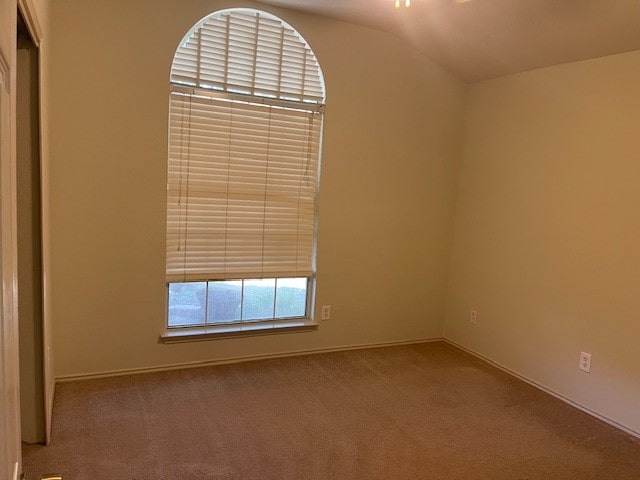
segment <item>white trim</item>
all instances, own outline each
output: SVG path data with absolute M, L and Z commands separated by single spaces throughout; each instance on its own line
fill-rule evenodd
M 18 7 L 24 20 L 32 40 L 36 47 L 40 47 L 43 35 L 42 29 L 38 20 L 35 7 L 33 4 L 33 0 L 17 0 Z
M 257 360 L 272 359 L 328 353 L 397 346 L 437 342 L 444 341 L 442 337 L 430 338 L 411 340 L 350 345 L 335 347 L 301 350 L 270 354 L 261 354 L 206 361 L 199 361 L 142 368 L 114 370 L 96 373 L 65 375 L 56 377 L 56 382 L 63 383 L 73 381 L 111 377 L 167 371 L 190 368 L 240 363 Z
M 76 374 L 56 377 L 56 382 L 61 383 L 84 380 L 177 370 L 182 369 L 240 363 L 251 361 L 282 358 L 336 352 L 350 351 L 366 349 L 439 342 L 442 341 L 469 354 L 534 387 L 598 419 L 635 437 L 640 439 L 640 433 L 629 427 L 604 415 L 598 413 L 517 372 L 506 367 L 448 338 L 438 337 L 423 339 L 351 345 L 346 346 L 301 350 L 272 354 L 262 354 L 207 361 L 200 361 L 133 369 L 112 370 L 98 373 Z
M 15 77 L 15 43 L 8 52 L 5 48 L 2 60 L 3 80 L 6 89 L 0 89 L 0 163 L 0 295 L 2 299 L 0 309 L 0 329 L 3 329 L 3 343 L 0 347 L 4 349 L 0 353 L 3 357 L 2 366 L 3 386 L 6 390 L 1 393 L 6 401 L 3 406 L 7 409 L 0 413 L 4 418 L 0 421 L 6 425 L 5 432 L 0 432 L 0 441 L 6 441 L 6 455 L 3 459 L 12 462 L 17 460 L 21 470 L 20 453 L 20 409 L 19 386 L 19 343 L 17 293 L 17 225 L 16 164 L 16 137 L 15 86 L 12 82 Z M 15 17 L 15 16 L 0 20 L 1 25 L 16 29 Z M 10 474 L 9 463 L 0 466 L 0 476 Z
M 207 325 L 199 327 L 171 328 L 166 329 L 160 336 L 160 341 L 165 344 L 215 340 L 216 339 L 266 335 L 284 333 L 293 333 L 315 331 L 319 324 L 304 317 L 299 319 L 276 319 L 268 321 L 257 322 L 247 322 L 224 325 Z
M 53 334 L 51 296 L 51 246 L 50 197 L 50 164 L 48 132 L 48 126 L 45 121 L 45 99 L 45 68 L 42 48 L 38 48 L 38 101 L 39 125 L 40 193 L 41 252 L 42 308 L 43 348 L 43 375 L 45 402 L 45 439 L 46 445 L 51 444 L 53 408 L 53 402 L 55 394 L 55 380 L 53 372 Z
M 489 364 L 550 395 L 590 415 L 637 438 L 640 438 L 640 433 L 632 428 L 584 406 L 538 382 L 503 365 L 452 340 L 445 337 L 443 341 Z

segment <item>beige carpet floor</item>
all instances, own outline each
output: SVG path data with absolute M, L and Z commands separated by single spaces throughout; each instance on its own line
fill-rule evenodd
M 164 479 L 198 480 L 371 479 L 585 480 L 589 479 L 640 480 L 640 441 L 623 433 L 446 344 L 428 344 L 326 354 L 69 383 L 58 386 L 55 404 L 52 446 L 24 446 L 24 470 L 29 480 L 44 472 L 62 472 L 65 480 Z

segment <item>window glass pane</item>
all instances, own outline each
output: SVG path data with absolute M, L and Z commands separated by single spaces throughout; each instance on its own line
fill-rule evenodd
M 208 302 L 208 324 L 236 322 L 241 320 L 242 285 L 242 280 L 237 281 L 221 281 L 209 282 L 209 286 L 208 293 L 209 297 Z
M 255 320 L 272 319 L 274 315 L 275 287 L 275 279 L 244 280 L 243 307 L 243 320 Z
M 277 279 L 276 307 L 275 314 L 276 318 L 299 317 L 305 316 L 306 312 L 307 289 L 308 279 L 304 277 L 302 278 L 281 278 Z
M 169 288 L 168 323 L 169 327 L 174 327 L 205 324 L 205 308 L 206 282 L 189 282 L 187 283 L 170 283 Z

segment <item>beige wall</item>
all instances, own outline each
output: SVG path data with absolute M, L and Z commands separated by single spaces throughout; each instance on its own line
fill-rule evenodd
M 172 53 L 189 26 L 211 11 L 235 5 L 219 1 L 105 1 L 55 0 L 52 11 L 51 81 L 52 169 L 45 175 L 51 182 L 53 319 L 55 323 L 56 375 L 65 376 L 264 354 L 442 336 L 445 297 L 447 301 L 446 337 L 639 432 L 640 359 L 635 344 L 640 333 L 638 294 L 640 222 L 632 210 L 640 195 L 637 185 L 640 156 L 636 133 L 640 118 L 640 51 L 519 74 L 466 87 L 396 39 L 383 33 L 313 16 L 268 8 L 298 29 L 313 46 L 326 76 L 328 98 L 323 161 L 317 305 L 333 304 L 333 320 L 322 324 L 318 332 L 173 345 L 157 344 L 165 316 L 164 257 L 164 214 L 168 75 Z M 587 375 L 576 369 L 580 350 L 593 353 L 593 371 Z M 461 148 L 464 144 L 454 241 L 451 231 Z M 467 322 L 471 308 L 480 311 L 478 326 Z M 453 247 L 448 296 L 445 289 L 451 243 Z M 467 122 L 464 143 L 461 134 L 463 115 Z M 461 111 L 467 94 L 466 117 Z
M 51 234 L 54 336 L 56 375 L 63 376 L 328 347 L 440 337 L 442 333 L 461 136 L 464 85 L 400 41 L 383 33 L 327 19 L 269 8 L 297 28 L 310 43 L 324 70 L 328 90 L 320 208 L 317 305 L 331 304 L 333 317 L 315 332 L 173 345 L 157 344 L 165 322 L 164 241 L 167 140 L 168 78 L 173 52 L 188 29 L 204 15 L 233 3 L 207 0 L 182 1 L 172 0 L 57 0 L 52 4 L 51 97 Z
M 636 212 L 640 201 L 640 147 L 638 129 L 640 122 L 640 51 L 534 71 L 477 84 L 470 88 L 466 121 L 465 153 L 461 172 L 445 336 L 568 397 L 582 405 L 640 432 L 640 351 L 637 344 L 640 337 L 640 217 Z M 578 358 L 581 350 L 593 354 L 591 374 L 578 371 Z M 479 311 L 479 323 L 474 326 L 468 322 L 470 308 Z

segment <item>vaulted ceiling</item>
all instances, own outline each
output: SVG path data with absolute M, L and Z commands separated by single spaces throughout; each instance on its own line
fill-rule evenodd
M 263 3 L 304 11 L 383 30 L 403 38 L 430 58 L 466 82 L 474 82 L 542 67 L 640 49 L 640 0 L 413 0 L 410 8 L 403 7 L 394 9 L 394 0 L 263 0 Z

